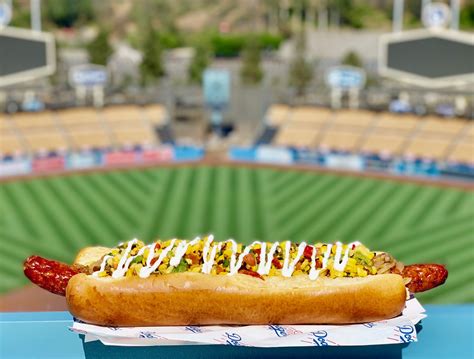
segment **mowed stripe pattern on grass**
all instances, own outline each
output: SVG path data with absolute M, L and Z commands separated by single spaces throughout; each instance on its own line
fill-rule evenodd
M 157 237 L 167 238 L 171 237 L 190 238 L 200 234 L 213 233 L 218 240 L 234 238 L 245 243 L 258 239 L 272 241 L 288 240 L 314 242 L 350 241 L 359 240 L 375 250 L 386 250 L 405 263 L 439 262 L 447 264 L 450 274 L 447 285 L 419 296 L 426 303 L 451 303 L 474 302 L 474 294 L 470 281 L 473 277 L 474 243 L 474 196 L 472 192 L 365 178 L 263 168 L 196 166 L 190 167 L 124 170 L 105 173 L 80 174 L 64 177 L 33 179 L 0 185 L 1 218 L 0 223 L 0 293 L 22 286 L 27 282 L 22 273 L 22 260 L 32 253 L 70 262 L 81 247 L 97 244 L 111 246 L 134 237 L 149 241 Z

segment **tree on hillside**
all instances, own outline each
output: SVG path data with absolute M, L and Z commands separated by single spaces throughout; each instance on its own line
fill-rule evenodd
M 253 37 L 248 39 L 243 50 L 242 57 L 242 65 L 240 73 L 241 77 L 243 83 L 250 84 L 254 84 L 258 83 L 262 80 L 263 76 L 263 72 L 261 68 L 261 50 L 260 45 L 258 39 Z
M 90 62 L 94 64 L 107 65 L 108 59 L 113 52 L 113 50 L 109 42 L 109 33 L 105 28 L 101 28 L 98 33 L 95 39 L 90 42 L 87 46 L 87 48 L 89 55 Z
M 44 7 L 47 19 L 60 27 L 71 27 L 78 21 L 91 21 L 94 17 L 94 10 L 91 0 L 45 0 Z
M 309 84 L 311 83 L 313 75 L 313 69 L 311 65 L 306 61 L 305 57 L 306 47 L 305 32 L 301 31 L 296 40 L 295 49 L 295 56 L 290 64 L 289 73 L 289 79 L 290 85 L 295 87 L 297 96 L 302 96 L 304 95 Z
M 341 62 L 343 65 L 347 65 L 357 67 L 363 67 L 363 64 L 361 59 L 358 54 L 354 51 L 349 51 L 349 52 L 345 54 Z
M 143 55 L 142 63 L 140 64 L 140 68 L 141 80 L 143 85 L 147 85 L 152 83 L 156 81 L 165 74 L 164 69 L 162 63 L 162 52 L 159 35 L 157 31 L 150 26 L 145 38 L 142 51 Z
M 189 78 L 191 82 L 198 83 L 202 83 L 202 73 L 208 66 L 211 54 L 210 46 L 203 42 L 201 42 L 196 45 L 194 55 L 192 60 L 188 69 Z

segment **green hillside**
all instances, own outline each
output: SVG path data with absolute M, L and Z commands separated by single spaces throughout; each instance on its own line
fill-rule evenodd
M 451 303 L 474 302 L 474 295 L 471 282 L 474 275 L 474 194 L 465 191 L 370 179 L 283 170 L 204 166 L 185 168 L 166 168 L 122 171 L 30 180 L 1 184 L 0 207 L 0 292 L 5 292 L 23 285 L 27 282 L 22 273 L 22 261 L 29 255 L 35 253 L 69 262 L 81 247 L 95 244 L 112 245 L 136 236 L 147 241 L 155 237 L 191 237 L 212 231 L 219 240 L 231 237 L 247 243 L 259 238 L 270 241 L 290 239 L 296 241 L 349 241 L 360 240 L 370 247 L 389 251 L 404 263 L 425 262 L 447 263 L 450 274 L 447 285 L 419 296 L 426 303 Z

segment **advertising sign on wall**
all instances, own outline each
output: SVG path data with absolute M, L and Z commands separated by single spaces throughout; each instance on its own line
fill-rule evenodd
M 31 161 L 28 159 L 15 159 L 17 160 L 5 161 L 0 161 L 0 177 L 5 176 L 5 177 L 9 176 L 13 176 L 29 174 L 31 171 Z
M 365 85 L 366 79 L 366 75 L 363 69 L 351 66 L 336 66 L 329 69 L 326 74 L 326 83 L 330 88 L 345 89 L 343 90 L 354 89 L 362 89 Z
M 115 152 L 110 152 L 105 154 L 105 165 L 127 165 L 135 163 L 136 161 L 137 154 L 133 151 L 117 151 Z
M 268 146 L 259 146 L 256 151 L 256 160 L 260 162 L 268 163 L 285 164 L 290 164 L 293 162 L 293 158 L 292 153 L 289 149 L 285 148 L 279 148 Z
M 145 163 L 162 162 L 169 161 L 173 160 L 173 148 L 171 147 L 167 147 L 163 146 L 163 147 L 155 149 L 147 149 L 142 152 L 140 157 L 139 158 L 140 161 Z
M 65 167 L 65 158 L 61 156 L 56 156 L 58 157 L 49 157 L 33 159 L 32 168 L 35 173 L 55 171 L 63 170 Z
M 69 71 L 69 82 L 72 87 L 76 87 L 81 86 L 85 87 L 90 88 L 97 86 L 105 86 L 107 82 L 108 78 L 107 70 L 104 66 L 91 64 L 86 64 L 84 65 L 79 65 L 71 67 Z
M 229 105 L 230 99 L 230 89 L 231 79 L 229 71 L 224 69 L 208 69 L 204 71 L 203 78 L 203 88 L 204 98 L 206 105 L 212 109 L 221 110 L 225 108 Z
M 326 154 L 326 166 L 330 168 L 339 169 L 355 170 L 360 171 L 364 169 L 364 160 L 361 156 L 357 155 L 352 155 L 330 154 Z
M 90 168 L 95 166 L 100 165 L 98 155 L 92 152 L 85 152 L 83 153 L 72 153 L 67 156 L 67 167 L 71 169 L 79 169 Z

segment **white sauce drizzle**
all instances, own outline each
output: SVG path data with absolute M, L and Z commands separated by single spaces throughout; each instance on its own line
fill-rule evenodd
M 301 258 L 307 245 L 305 242 L 300 243 L 298 247 L 298 251 L 297 254 L 294 259 L 290 262 L 290 255 L 291 243 L 292 242 L 288 241 L 285 244 L 285 256 L 283 266 L 281 272 L 284 277 L 291 277 L 294 271 L 294 268 Z
M 263 242 L 261 245 L 260 262 L 259 267 L 257 271 L 258 274 L 263 275 L 267 275 L 270 271 L 275 252 L 276 252 L 278 245 L 279 247 L 279 242 L 277 242 L 273 243 L 271 248 L 267 255 L 266 256 L 266 251 L 267 243 Z
M 112 277 L 115 278 L 121 277 L 125 274 L 128 269 L 127 263 L 128 261 L 128 266 L 132 260 L 128 260 L 127 258 L 131 250 L 132 246 L 138 242 L 138 240 L 136 239 L 132 239 L 134 240 L 128 242 L 127 246 L 118 264 L 117 269 L 113 272 Z
M 168 247 L 164 248 L 163 249 L 155 263 L 151 266 L 150 267 L 151 261 L 151 259 L 149 264 L 147 260 L 147 266 L 140 269 L 139 276 L 142 278 L 146 278 L 159 267 L 163 260 L 171 250 L 173 248 L 174 244 L 176 241 L 176 239 L 173 239 L 169 245 Z M 148 258 L 149 260 L 150 256 L 150 254 Z
M 321 271 L 316 269 L 316 263 L 317 249 L 314 245 L 313 248 L 311 258 L 311 263 L 309 275 L 310 280 L 315 280 L 318 278 Z
M 235 275 L 241 267 L 245 256 L 253 249 L 255 245 L 260 244 L 261 248 L 259 257 L 260 261 L 257 271 L 259 275 L 268 275 L 271 269 L 274 256 L 280 244 L 279 242 L 274 242 L 267 253 L 267 242 L 255 241 L 251 244 L 245 247 L 244 251 L 236 258 L 238 246 L 236 242 L 232 239 L 221 242 L 213 243 L 214 238 L 211 234 L 207 239 L 203 248 L 203 263 L 201 271 L 207 274 L 211 273 L 217 253 L 225 243 L 231 243 L 232 254 L 231 254 L 229 271 L 228 275 Z M 151 264 L 155 256 L 156 242 L 152 244 L 142 247 L 136 255 L 128 257 L 131 251 L 133 245 L 137 243 L 137 238 L 127 242 L 127 246 L 121 257 L 116 270 L 112 274 L 113 278 L 123 277 L 129 268 L 132 261 L 137 257 L 141 255 L 149 248 L 149 252 L 146 261 L 146 265 L 140 269 L 139 276 L 142 278 L 146 278 L 158 268 L 164 259 L 173 248 L 177 240 L 173 239 L 167 247 L 163 248 L 155 263 Z M 286 241 L 284 245 L 284 259 L 281 272 L 284 277 L 291 277 L 294 271 L 296 265 L 300 260 L 307 246 L 305 242 L 299 244 L 296 256 L 291 260 L 291 241 Z M 328 244 L 324 254 L 321 269 L 316 269 L 317 248 L 312 246 L 311 262 L 309 276 L 310 280 L 316 280 L 319 276 L 322 270 L 326 269 L 332 252 L 333 244 Z M 360 245 L 361 243 L 357 241 L 348 244 L 341 261 L 343 245 L 339 242 L 336 243 L 336 252 L 334 258 L 333 268 L 338 271 L 344 271 L 349 259 L 349 253 L 352 248 Z M 179 264 L 186 253 L 188 247 L 200 242 L 200 237 L 196 237 L 193 241 L 189 241 L 182 240 L 177 244 L 174 255 L 170 260 L 170 266 L 175 267 Z M 91 274 L 96 277 L 105 270 L 108 259 L 113 257 L 107 254 L 103 259 L 99 270 Z
M 338 242 L 336 244 L 336 252 L 333 265 L 333 268 L 338 271 L 344 271 L 345 268 L 347 264 L 349 257 L 349 251 L 352 246 L 347 246 L 342 262 L 340 259 L 342 254 L 342 243 Z
M 91 274 L 95 277 L 98 277 L 100 272 L 104 271 L 107 263 L 108 259 L 113 258 L 113 256 L 107 255 L 104 257 L 99 270 L 95 272 L 94 272 Z
M 198 237 L 193 240 L 189 242 L 184 240 L 179 243 L 176 249 L 174 257 L 171 258 L 170 262 L 170 266 L 177 267 L 181 261 L 182 257 L 185 255 L 187 250 L 189 246 L 193 246 L 194 245 L 198 242 L 200 238 Z

